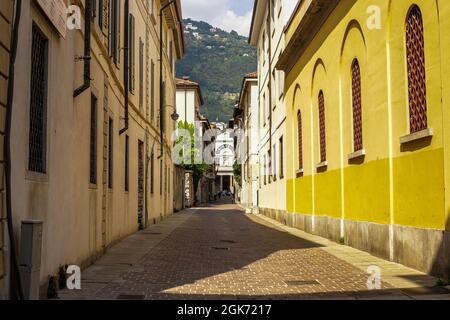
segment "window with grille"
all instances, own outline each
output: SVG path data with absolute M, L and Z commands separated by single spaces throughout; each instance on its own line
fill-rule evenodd
M 143 39 L 140 39 L 139 48 L 139 105 L 142 110 L 144 103 L 144 44 L 142 40 Z
M 135 91 L 135 67 L 136 69 L 135 62 L 135 18 L 131 13 L 129 16 L 129 45 L 128 43 L 129 51 L 129 88 L 130 92 L 134 93 Z
M 359 63 L 357 59 L 355 59 L 352 65 L 352 94 L 353 116 L 353 133 L 354 147 L 354 151 L 359 151 L 363 149 L 362 119 L 362 106 L 361 83 L 361 75 Z
M 48 40 L 38 28 L 36 25 L 33 25 L 32 34 L 32 46 L 31 55 L 32 53 L 31 68 L 30 117 L 29 124 L 29 159 L 28 163 L 30 171 L 40 173 L 46 173 L 47 129 L 47 97 L 48 75 Z
M 274 181 L 278 180 L 277 179 L 277 153 L 276 144 L 274 144 L 273 147 L 273 151 L 271 156 L 272 161 L 271 166 L 271 172 L 273 180 Z
M 108 186 L 111 190 L 113 187 L 113 121 L 110 117 L 109 119 L 108 138 Z
M 125 179 L 124 183 L 125 187 L 125 191 L 128 192 L 129 190 L 129 137 L 128 134 L 125 138 Z
M 325 162 L 327 160 L 326 147 L 326 137 L 325 116 L 325 103 L 323 91 L 320 91 L 318 99 L 319 101 L 319 118 L 320 140 L 320 154 L 321 162 Z
M 417 132 L 427 128 L 427 110 L 426 87 L 425 55 L 424 38 L 424 30 L 422 14 L 418 6 L 414 5 L 411 9 L 407 19 L 406 30 L 406 35 L 408 83 L 409 100 L 410 126 L 411 133 Z
M 97 98 L 93 95 L 91 95 L 91 110 L 90 133 L 90 184 L 97 184 L 97 102 Z
M 303 144 L 302 125 L 302 120 L 301 111 L 299 110 L 297 114 L 297 121 L 298 141 L 298 163 L 299 167 L 298 168 L 299 170 L 303 169 Z
M 141 229 L 143 228 L 144 224 L 144 215 L 145 193 L 145 188 L 144 175 L 145 177 L 144 170 L 144 144 L 143 142 L 139 140 L 138 143 L 138 186 L 137 184 L 138 192 L 138 223 Z
M 154 175 L 155 167 L 154 158 L 154 153 L 151 154 L 150 166 L 151 164 L 150 171 L 151 177 L 150 186 L 151 194 L 154 194 Z
M 162 197 L 163 191 L 163 163 L 161 158 L 160 163 L 160 194 Z
M 153 120 L 155 116 L 155 64 L 152 59 L 151 64 L 151 84 L 150 82 L 151 90 L 151 119 Z
M 267 183 L 267 156 L 265 155 L 264 154 L 263 170 L 264 181 L 264 185 L 268 184 Z

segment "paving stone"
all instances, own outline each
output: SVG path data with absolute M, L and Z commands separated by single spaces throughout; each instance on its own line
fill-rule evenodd
M 354 249 L 341 246 L 314 236 L 307 235 L 301 232 L 291 232 L 284 227 L 255 215 L 246 215 L 234 205 L 220 205 L 194 210 L 187 210 L 122 241 L 95 264 L 83 272 L 82 291 L 63 291 L 60 299 L 109 299 L 141 297 L 154 300 L 179 299 L 412 299 L 412 295 L 437 295 L 435 290 L 404 292 L 388 282 L 381 282 L 381 290 L 369 290 L 367 286 L 368 275 L 366 271 L 367 266 L 377 261 L 389 272 L 390 279 L 395 280 L 401 275 L 408 275 L 408 270 Z M 421 278 L 419 273 L 412 273 L 418 283 Z

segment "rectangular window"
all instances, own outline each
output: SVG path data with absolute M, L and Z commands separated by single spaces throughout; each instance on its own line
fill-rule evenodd
M 130 92 L 134 93 L 135 91 L 135 68 L 136 70 L 135 61 L 135 20 L 134 16 L 130 13 L 129 20 L 129 45 L 128 43 L 129 51 L 129 88 Z
M 104 22 L 103 23 L 104 15 L 104 11 L 103 13 L 104 8 L 104 4 L 103 1 L 105 0 L 98 0 L 98 25 L 100 30 L 103 30 L 103 26 Z
M 153 120 L 155 116 L 155 64 L 152 59 L 151 64 L 151 84 L 150 82 L 151 90 L 151 119 Z
M 110 0 L 111 4 L 111 9 L 109 25 L 110 27 L 110 55 L 116 65 L 119 63 L 119 57 L 120 53 L 119 48 L 120 44 L 119 43 L 120 21 L 120 9 L 119 0 Z
M 32 56 L 31 65 L 31 92 L 29 128 L 29 142 L 28 169 L 33 172 L 42 173 L 46 173 L 47 131 L 47 97 L 48 75 L 48 40 L 38 28 L 36 25 L 33 25 L 32 34 L 32 48 L 31 52 Z
M 264 179 L 264 185 L 268 184 L 267 183 L 267 157 L 268 156 L 264 155 L 263 171 Z
M 151 177 L 150 186 L 151 194 L 154 194 L 154 171 L 155 166 L 154 159 L 154 153 L 152 153 L 151 156 L 151 161 L 150 165 L 151 165 L 150 171 Z
M 276 144 L 274 144 L 273 147 L 272 160 L 271 173 L 273 177 L 273 181 L 276 181 L 277 179 L 277 153 Z
M 169 44 L 169 57 L 170 69 L 172 73 L 173 71 L 173 50 L 172 41 L 170 41 Z
M 160 163 L 160 194 L 162 197 L 163 191 L 163 163 L 161 158 Z
M 93 95 L 91 95 L 91 110 L 90 133 L 90 184 L 97 184 L 97 98 Z
M 140 39 L 139 50 L 139 103 L 140 109 L 142 109 L 144 104 L 144 44 L 142 40 L 143 39 Z
M 280 169 L 279 175 L 280 173 L 280 179 L 283 179 L 284 177 L 284 144 L 283 137 L 281 137 L 279 141 L 279 146 L 280 166 L 279 171 Z
M 113 189 L 113 122 L 112 118 L 109 118 L 108 141 L 108 185 L 109 189 Z
M 138 186 L 137 184 L 138 190 L 138 222 L 140 229 L 142 229 L 144 225 L 144 215 L 145 193 L 145 188 L 144 175 L 145 177 L 144 170 L 144 144 L 143 142 L 139 140 L 138 143 Z
M 128 192 L 129 190 L 129 137 L 130 136 L 126 135 L 125 140 L 125 179 L 124 183 L 125 187 L 125 191 Z

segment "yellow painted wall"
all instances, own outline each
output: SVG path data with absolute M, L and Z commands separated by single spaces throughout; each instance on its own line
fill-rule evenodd
M 444 76 L 449 69 L 450 37 L 448 33 L 449 28 L 450 2 L 435 0 L 347 0 L 341 2 L 288 74 L 286 82 L 287 129 L 291 130 L 287 160 L 287 204 L 289 212 L 320 215 L 387 224 L 391 223 L 417 227 L 445 229 L 450 209 L 450 193 L 445 194 L 445 186 L 450 182 L 450 174 L 443 167 L 450 168 L 450 156 L 445 154 L 444 149 L 450 142 L 444 129 L 450 130 L 450 112 L 443 106 L 449 106 L 449 80 Z M 409 10 L 414 3 L 420 7 L 424 19 L 427 83 L 428 127 L 433 129 L 434 134 L 430 142 L 418 141 L 406 147 L 400 144 L 400 137 L 409 134 L 409 117 L 405 37 L 405 23 Z M 351 65 L 356 57 L 361 66 L 363 142 L 366 155 L 363 161 L 349 163 L 348 155 L 353 152 L 353 133 L 351 77 Z M 324 91 L 326 120 L 328 169 L 324 172 L 317 172 L 316 165 L 320 162 L 318 116 L 318 94 L 320 90 Z M 298 169 L 297 110 L 302 112 L 304 172 L 302 178 L 295 175 Z M 381 29 L 369 29 L 367 22 L 369 15 L 366 10 L 373 5 L 379 6 L 381 14 Z M 300 9 L 287 32 L 287 39 L 291 37 L 303 14 Z

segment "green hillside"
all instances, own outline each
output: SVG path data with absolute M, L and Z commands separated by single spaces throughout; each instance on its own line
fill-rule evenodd
M 215 28 L 207 23 L 184 19 L 186 47 L 187 53 L 183 60 L 177 63 L 177 77 L 188 76 L 194 81 L 200 83 L 205 102 L 202 112 L 211 121 L 228 121 L 232 116 L 235 103 L 241 87 L 243 76 L 248 73 L 256 71 L 256 52 L 254 48 L 248 44 L 247 39 L 233 31 L 229 33 L 220 29 Z

